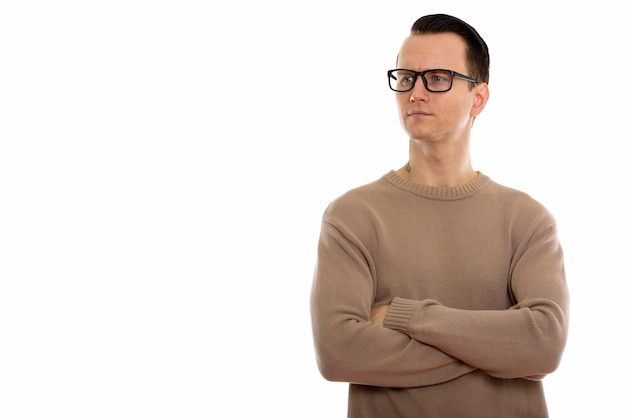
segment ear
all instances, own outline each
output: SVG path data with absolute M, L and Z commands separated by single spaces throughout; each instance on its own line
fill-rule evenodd
M 482 83 L 477 86 L 473 89 L 474 95 L 474 102 L 471 111 L 470 115 L 475 118 L 477 116 L 482 112 L 489 98 L 489 89 L 487 83 Z

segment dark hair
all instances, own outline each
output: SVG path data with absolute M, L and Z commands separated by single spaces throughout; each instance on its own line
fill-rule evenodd
M 489 75 L 490 59 L 487 45 L 483 39 L 473 27 L 460 19 L 446 14 L 434 14 L 424 16 L 415 21 L 411 29 L 411 34 L 442 33 L 449 32 L 454 33 L 462 37 L 466 44 L 466 59 L 470 76 L 481 82 L 489 83 Z

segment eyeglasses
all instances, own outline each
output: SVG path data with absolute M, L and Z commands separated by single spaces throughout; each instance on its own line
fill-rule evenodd
M 421 72 L 405 69 L 394 69 L 388 71 L 388 76 L 389 86 L 393 91 L 400 92 L 407 92 L 413 89 L 418 76 L 422 78 L 425 88 L 431 92 L 444 92 L 449 91 L 452 87 L 453 79 L 457 78 L 474 83 L 478 83 L 478 81 L 472 78 L 451 70 L 439 69 L 426 70 Z

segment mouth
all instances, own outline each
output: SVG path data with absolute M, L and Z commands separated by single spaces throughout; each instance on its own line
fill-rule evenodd
M 411 117 L 416 117 L 429 116 L 430 114 L 426 112 L 417 110 L 413 111 L 411 111 L 407 112 L 407 115 Z

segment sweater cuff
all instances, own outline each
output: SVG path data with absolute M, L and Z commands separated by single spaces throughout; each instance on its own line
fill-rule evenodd
M 383 323 L 384 327 L 402 332 L 403 333 L 408 333 L 408 324 L 413 311 L 416 305 L 419 301 L 396 297 L 393 300 L 384 318 Z

